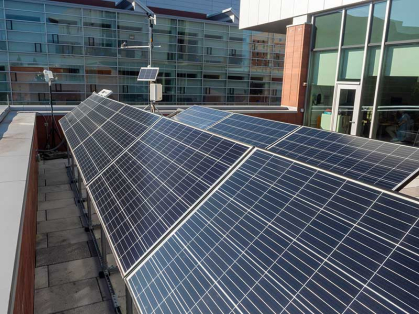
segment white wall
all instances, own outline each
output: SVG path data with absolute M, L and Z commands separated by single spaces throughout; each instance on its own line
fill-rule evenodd
M 299 16 L 318 12 L 356 3 L 368 2 L 370 0 L 241 0 L 240 23 L 240 28 L 246 28 L 275 22 Z
M 240 5 L 240 0 L 142 0 L 147 6 L 164 8 L 169 9 L 185 11 L 207 14 L 216 13 L 231 7 L 238 13 Z

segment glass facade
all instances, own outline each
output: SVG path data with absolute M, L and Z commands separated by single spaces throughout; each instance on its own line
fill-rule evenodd
M 53 100 L 56 105 L 76 105 L 94 91 L 109 89 L 113 91 L 112 98 L 135 105 L 145 105 L 148 101 L 148 84 L 136 81 L 139 68 L 148 65 L 148 50 L 123 50 L 119 48 L 124 41 L 130 46 L 148 45 L 148 21 L 145 15 L 127 11 L 75 6 L 70 4 L 35 1 L 0 0 L 0 103 L 9 100 L 12 105 L 28 106 L 33 105 L 49 105 L 49 92 L 42 73 L 45 68 L 51 69 L 59 79 L 52 85 Z M 153 66 L 161 68 L 157 82 L 163 85 L 164 98 L 161 104 L 174 106 L 198 104 L 211 105 L 279 105 L 281 96 L 285 39 L 284 35 L 242 31 L 234 24 L 163 16 L 159 16 L 154 31 L 154 44 L 161 47 L 153 50 Z
M 340 132 L 341 128 L 340 121 L 344 120 L 352 125 L 342 133 L 419 146 L 419 19 L 415 16 L 419 9 L 419 2 L 415 0 L 390 0 L 388 1 L 373 1 L 366 5 L 350 7 L 314 18 L 315 38 L 311 60 L 310 81 L 310 100 L 307 106 L 306 124 L 313 127 L 328 129 Z M 350 104 L 350 110 L 342 111 L 342 94 L 345 105 Z M 337 31 L 332 33 L 331 29 L 337 27 Z

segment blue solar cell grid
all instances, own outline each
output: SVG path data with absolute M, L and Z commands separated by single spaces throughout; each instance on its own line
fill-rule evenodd
M 383 188 L 399 190 L 406 179 L 419 170 L 419 150 L 416 148 L 335 133 L 311 128 L 303 127 L 275 145 L 270 150 L 281 155 L 330 171 Z
M 179 121 L 188 125 L 192 126 L 206 130 L 207 129 L 216 123 L 227 117 L 231 115 L 231 113 L 224 111 L 217 110 L 209 108 L 197 106 L 193 106 L 182 112 L 174 117 L 175 120 Z
M 366 313 L 372 310 L 376 313 L 412 313 L 418 311 L 419 285 L 419 262 L 417 228 L 419 213 L 419 203 L 361 185 L 285 159 L 267 152 L 257 150 L 212 196 L 208 198 L 180 228 L 151 256 L 134 271 L 127 281 L 141 313 L 353 313 Z
M 198 199 L 208 192 L 211 186 L 226 173 L 235 162 L 239 160 L 249 148 L 167 119 L 163 118 L 123 154 L 96 179 L 88 187 L 94 201 L 97 205 L 98 213 L 101 218 L 124 274 L 154 245 L 158 242 L 165 233 L 176 224 Z M 111 200 L 118 205 L 108 212 L 104 199 Z M 115 212 L 118 213 L 118 221 L 114 220 Z M 107 187 L 106 194 L 103 189 L 105 183 Z
M 278 140 L 299 128 L 300 126 L 291 124 L 274 121 L 249 116 L 234 114 L 224 120 L 208 129 L 211 132 L 260 148 L 266 148 Z

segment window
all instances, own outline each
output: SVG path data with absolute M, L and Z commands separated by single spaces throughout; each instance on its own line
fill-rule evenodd
M 235 92 L 234 88 L 229 88 L 228 91 L 229 96 L 230 95 L 234 95 L 235 93 Z
M 316 33 L 315 44 L 315 48 L 331 48 L 338 47 L 339 45 L 340 32 L 341 28 L 342 14 L 341 12 L 331 14 L 317 17 L 316 16 L 315 23 L 315 29 Z
M 38 93 L 38 100 L 41 101 L 47 101 L 50 99 L 48 98 L 46 93 Z
M 96 84 L 90 84 L 90 92 L 95 92 L 97 89 Z
M 204 93 L 207 94 L 211 94 L 211 88 L 210 87 L 206 87 Z
M 177 60 L 176 59 L 176 53 L 169 52 L 168 54 L 167 52 L 167 59 L 171 61 Z
M 56 84 L 52 85 L 54 86 L 54 91 L 57 92 L 62 92 L 62 84 Z
M 374 5 L 374 10 L 373 12 L 371 34 L 370 39 L 370 43 L 377 43 L 377 44 L 381 43 L 383 35 L 384 24 L 386 9 L 387 4 L 386 2 L 382 2 Z
M 186 88 L 184 87 L 179 87 L 179 94 L 185 94 L 186 92 Z
M 88 40 L 88 45 L 91 46 L 95 46 L 95 38 L 93 37 L 89 37 Z
M 60 44 L 59 43 L 59 35 L 57 34 L 52 34 L 52 43 Z
M 338 52 L 336 51 L 320 51 L 318 52 L 314 52 L 313 61 L 312 77 L 309 108 L 307 117 L 307 124 L 310 126 L 319 128 L 321 127 L 330 130 L 330 123 L 329 126 L 326 120 L 332 118 L 324 115 L 325 111 L 331 111 L 334 91 L 337 64 L 338 58 L 337 60 Z
M 122 92 L 126 94 L 129 93 L 129 89 L 128 85 L 123 85 L 122 88 Z
M 231 57 L 232 56 L 236 56 L 237 54 L 237 50 L 235 49 L 231 49 L 230 52 Z
M 12 81 L 18 81 L 17 77 L 17 73 L 14 72 L 10 74 L 11 80 Z
M 394 46 L 387 47 L 384 72 L 378 100 L 378 126 L 376 130 L 376 135 L 378 139 L 387 141 L 400 142 L 404 144 L 412 145 L 417 144 L 417 133 L 419 130 L 419 95 L 418 91 L 419 73 L 419 64 L 418 60 L 419 50 L 419 45 L 413 43 L 412 45 Z
M 342 80 L 351 80 L 360 81 L 362 74 L 362 69 L 364 54 L 364 48 L 353 48 L 349 49 L 342 49 L 342 56 L 340 68 L 340 72 L 339 79 Z
M 412 40 L 419 39 L 419 20 L 417 14 L 419 11 L 419 1 L 415 0 L 392 0 L 391 10 L 389 24 L 388 42 L 397 41 Z
M 206 54 L 208 55 L 212 55 L 212 47 L 206 47 Z
M 7 30 L 13 30 L 13 21 L 11 20 L 7 20 L 6 22 L 6 26 Z
M 36 43 L 34 44 L 35 46 L 35 52 L 42 52 L 42 45 L 40 43 Z
M 346 12 L 345 29 L 344 33 L 343 46 L 364 45 L 365 43 L 369 12 L 369 6 L 364 6 L 351 9 L 347 10 Z

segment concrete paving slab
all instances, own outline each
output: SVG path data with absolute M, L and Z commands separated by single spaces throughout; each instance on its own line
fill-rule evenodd
M 416 198 L 419 198 L 419 187 L 413 187 L 411 188 L 407 188 L 402 191 L 403 194 Z
M 91 257 L 90 251 L 86 241 L 80 243 L 70 244 L 59 246 L 40 249 L 36 251 L 36 266 L 39 267 L 43 266 L 56 264 L 70 261 L 87 258 Z
M 42 211 L 38 211 L 37 214 L 37 222 L 41 222 L 46 220 L 46 211 L 40 210 Z
M 82 226 L 80 219 L 80 217 L 68 217 L 70 218 L 56 219 L 57 220 L 44 221 L 37 223 L 37 232 L 38 234 L 42 233 L 46 233 L 65 230 L 73 229 L 77 228 L 81 228 Z
M 41 193 L 59 192 L 64 191 L 71 191 L 71 188 L 69 184 L 64 184 L 62 185 L 48 186 L 42 187 L 38 187 L 38 192 Z
M 74 309 L 62 312 L 56 313 L 59 314 L 87 314 L 85 313 L 94 314 L 112 314 L 116 312 L 113 308 L 112 302 L 110 301 L 105 301 L 103 302 L 97 303 L 84 306 Z
M 39 192 L 38 193 L 38 202 L 42 202 L 45 201 L 46 195 L 45 193 Z
M 39 289 L 48 287 L 48 266 L 45 266 L 41 267 L 35 268 L 35 289 Z
M 76 229 L 66 230 L 64 231 L 52 232 L 48 234 L 48 243 L 49 247 L 60 246 L 60 245 L 80 243 L 81 242 L 86 242 L 90 240 L 90 236 L 88 232 L 87 232 L 82 228 L 78 228 Z
M 45 180 L 39 179 L 38 180 L 38 187 L 45 187 L 46 185 L 46 184 Z
M 68 184 L 69 182 L 69 178 L 67 177 L 65 178 L 56 178 L 46 179 L 46 186 L 60 185 L 64 184 Z
M 63 179 L 68 181 L 68 177 L 66 172 L 62 172 L 60 171 L 60 172 L 44 174 L 40 174 L 39 177 L 40 179 L 44 179 L 48 181 L 48 180 Z M 62 169 L 58 169 L 56 170 L 61 170 Z
M 54 192 L 46 193 L 45 201 L 52 201 L 65 199 L 74 198 L 74 194 L 72 190 L 68 191 Z
M 54 192 L 46 193 L 46 201 L 60 200 L 63 199 L 72 199 L 74 198 L 74 194 L 73 191 L 69 190 L 71 191 L 66 191 Z
M 38 290 L 35 291 L 35 313 L 49 314 L 72 309 L 91 304 L 98 303 L 102 301 L 98 285 L 96 279 L 86 279 L 86 280 L 74 282 Z
M 75 203 L 74 199 L 65 199 L 61 200 L 58 200 L 41 202 L 40 201 L 38 210 L 45 210 L 57 208 L 62 208 L 66 207 L 70 205 L 75 205 Z
M 41 164 L 39 165 L 39 169 L 44 170 L 44 173 L 46 173 L 46 170 L 49 169 L 61 169 L 65 168 L 66 164 L 67 163 L 49 163 L 47 164 Z
M 72 207 L 56 209 L 52 209 L 47 211 L 47 217 L 48 221 L 58 219 L 73 217 L 77 217 L 80 216 L 80 210 L 76 206 L 72 206 Z
M 36 248 L 37 250 L 42 248 L 46 248 L 48 246 L 48 242 L 47 235 L 45 234 L 37 234 L 36 237 Z
M 67 174 L 67 169 L 64 165 L 64 167 L 58 168 L 45 168 L 41 169 L 43 170 L 43 174 L 60 174 L 64 173 Z
M 118 301 L 121 308 L 121 312 L 124 314 L 127 313 L 126 310 L 126 300 L 125 296 L 119 297 L 118 295 Z M 133 309 L 133 313 L 135 314 L 139 314 L 139 313 L 136 309 L 134 305 Z
M 99 272 L 101 269 L 99 261 L 97 257 L 90 257 L 92 258 L 81 259 L 49 266 L 49 280 L 50 286 L 58 285 L 70 282 L 79 281 L 84 279 L 93 278 L 97 277 Z

